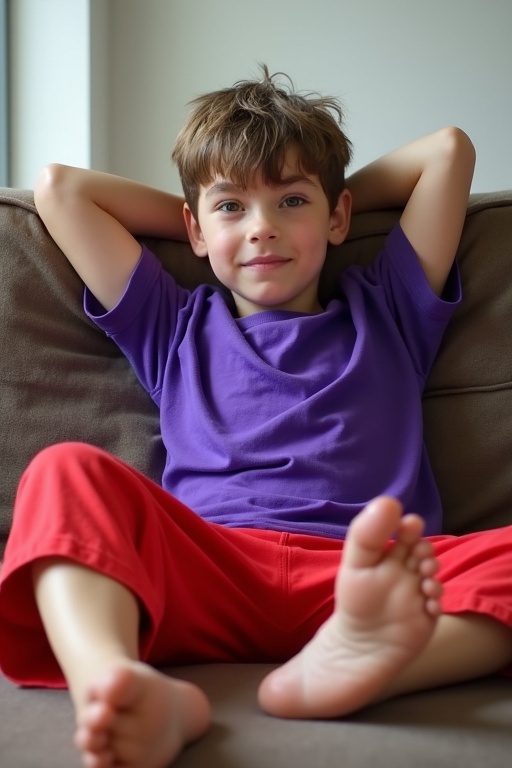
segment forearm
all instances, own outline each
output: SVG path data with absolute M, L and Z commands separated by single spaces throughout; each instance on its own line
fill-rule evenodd
M 176 239 L 187 239 L 183 215 L 183 201 L 177 196 L 156 190 L 138 183 L 107 174 L 59 165 L 51 165 L 44 169 L 37 182 L 34 195 L 37 209 L 50 234 L 88 287 L 107 310 L 115 306 L 122 295 L 141 253 L 141 247 L 134 235 L 142 235 Z
M 347 185 L 353 196 L 353 210 L 359 212 L 389 207 L 403 208 L 399 224 L 415 251 L 431 287 L 440 296 L 456 253 L 464 224 L 475 161 L 475 150 L 468 136 L 458 128 L 447 128 L 417 140 L 375 161 L 350 177 Z
M 57 164 L 53 164 L 44 169 L 39 176 L 35 189 L 35 201 L 41 216 L 52 234 L 52 215 L 61 216 L 67 207 L 86 204 L 93 204 L 116 220 L 132 235 L 149 236 L 183 240 L 188 239 L 183 216 L 184 198 L 115 175 Z
M 471 157 L 474 161 L 474 150 L 468 137 L 460 129 L 450 127 L 425 136 L 401 147 L 381 157 L 360 169 L 347 179 L 347 186 L 351 192 L 353 200 L 352 208 L 355 213 L 393 207 L 403 208 L 407 203 L 420 179 L 426 173 L 434 178 L 439 168 L 441 173 L 445 173 L 445 168 L 454 161 L 458 162 L 464 152 L 470 160 L 461 163 L 463 173 L 465 167 L 472 169 Z

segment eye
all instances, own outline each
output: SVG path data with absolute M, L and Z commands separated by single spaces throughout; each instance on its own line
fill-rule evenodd
M 283 206 L 292 208 L 299 207 L 305 203 L 305 199 L 297 195 L 292 195 L 288 197 L 283 201 Z
M 217 209 L 220 211 L 228 213 L 235 213 L 241 211 L 241 205 L 234 201 L 227 201 L 219 205 Z

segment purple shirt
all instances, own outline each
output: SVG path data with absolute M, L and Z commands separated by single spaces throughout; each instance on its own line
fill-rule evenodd
M 227 526 L 269 529 L 342 538 L 352 517 L 374 496 L 385 493 L 401 499 L 406 509 L 423 515 L 428 535 L 441 532 L 441 504 L 423 442 L 421 394 L 447 324 L 459 300 L 458 270 L 452 270 L 443 299 L 432 293 L 414 251 L 398 225 L 387 238 L 385 247 L 369 268 L 351 267 L 342 274 L 339 298 L 331 301 L 322 315 L 269 310 L 241 319 L 234 317 L 221 291 L 204 285 L 191 292 L 179 287 L 145 246 L 120 303 L 107 314 L 87 290 L 84 303 L 88 314 L 122 349 L 160 411 L 162 435 L 167 454 L 162 486 L 207 520 Z

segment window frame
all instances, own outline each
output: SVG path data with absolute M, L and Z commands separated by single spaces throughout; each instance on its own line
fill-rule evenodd
M 0 0 L 0 186 L 8 187 L 9 181 L 9 57 L 8 34 L 8 0 Z

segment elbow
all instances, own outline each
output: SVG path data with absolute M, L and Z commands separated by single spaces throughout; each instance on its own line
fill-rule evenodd
M 35 195 L 41 195 L 56 188 L 61 181 L 66 167 L 58 163 L 51 163 L 43 168 L 40 172 L 36 180 L 34 191 Z
M 44 219 L 44 212 L 50 209 L 62 194 L 62 190 L 66 187 L 68 174 L 70 169 L 66 166 L 58 163 L 51 163 L 43 168 L 38 175 L 34 188 L 34 202 L 39 213 Z
M 449 126 L 441 131 L 440 133 L 446 155 L 454 162 L 459 163 L 464 166 L 472 173 L 476 162 L 476 151 L 472 141 L 465 131 L 458 127 L 454 126 Z

